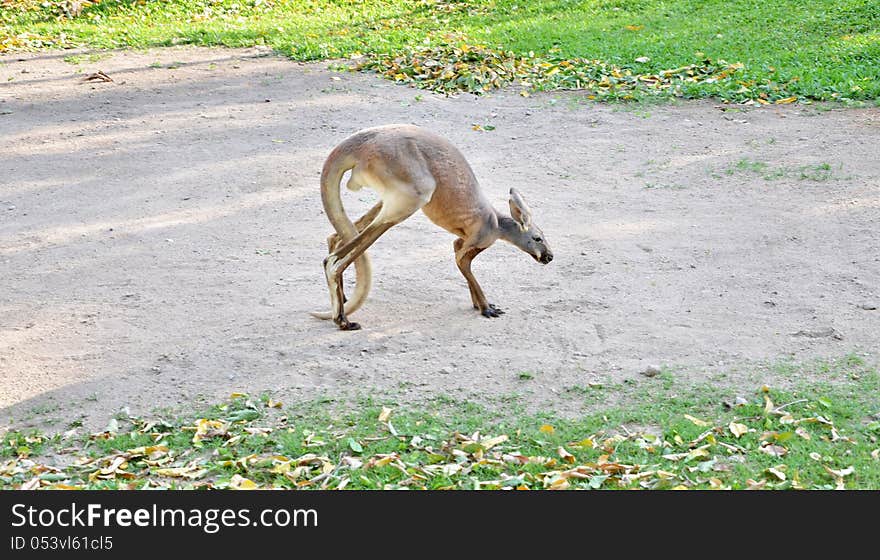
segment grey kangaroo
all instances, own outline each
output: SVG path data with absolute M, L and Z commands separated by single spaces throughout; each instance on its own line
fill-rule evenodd
M 321 192 L 324 209 L 336 232 L 328 238 L 329 255 L 323 262 L 331 303 L 331 312 L 312 312 L 313 317 L 332 319 L 341 330 L 355 330 L 361 327 L 347 317 L 363 305 L 371 286 L 371 267 L 366 251 L 382 234 L 420 209 L 432 222 L 457 236 L 454 245 L 456 264 L 467 282 L 473 305 L 485 317 L 497 317 L 504 312 L 489 302 L 470 269 L 472 260 L 499 239 L 509 242 L 545 265 L 554 258 L 541 230 L 532 221 L 531 213 L 522 196 L 514 189 L 510 189 L 510 217 L 497 211 L 482 193 L 474 173 L 461 152 L 443 137 L 417 126 L 396 124 L 363 129 L 344 140 L 331 152 L 324 164 L 321 177 Z M 340 184 L 343 176 L 349 169 L 352 173 L 345 186 L 354 192 L 366 186 L 376 190 L 381 200 L 354 224 L 345 213 L 340 196 Z M 342 274 L 353 262 L 356 270 L 356 287 L 352 298 L 347 300 L 343 292 Z

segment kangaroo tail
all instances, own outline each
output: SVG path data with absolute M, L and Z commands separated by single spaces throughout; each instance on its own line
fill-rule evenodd
M 339 237 L 338 246 L 342 246 L 357 235 L 358 231 L 356 227 L 345 213 L 340 194 L 340 185 L 343 174 L 355 166 L 356 162 L 345 142 L 332 151 L 323 167 L 321 177 L 321 194 L 324 210 Z M 354 295 L 344 303 L 344 311 L 346 315 L 350 315 L 361 307 L 365 301 L 370 290 L 372 276 L 370 259 L 365 251 L 354 262 L 356 273 L 356 283 Z M 331 312 L 310 312 L 312 316 L 321 319 L 332 319 L 335 313 Z

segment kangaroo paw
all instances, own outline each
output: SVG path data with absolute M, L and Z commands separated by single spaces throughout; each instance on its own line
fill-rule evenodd
M 498 308 L 492 304 L 488 304 L 488 308 L 481 310 L 481 314 L 485 317 L 490 318 L 496 318 L 504 314 L 504 311 Z
M 351 322 L 346 320 L 345 321 L 337 322 L 337 324 L 340 330 L 347 331 L 360 330 L 361 328 L 360 324 L 355 322 Z

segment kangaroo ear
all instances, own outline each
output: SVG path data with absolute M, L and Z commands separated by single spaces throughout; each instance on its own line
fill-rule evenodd
M 510 188 L 510 194 L 509 205 L 512 218 L 519 223 L 523 229 L 527 229 L 531 223 L 531 212 L 521 195 L 515 188 Z

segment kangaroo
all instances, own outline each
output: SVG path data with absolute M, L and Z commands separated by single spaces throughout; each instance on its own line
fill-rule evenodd
M 401 222 L 420 209 L 435 224 L 457 236 L 453 244 L 457 266 L 467 282 L 473 306 L 486 318 L 499 317 L 504 312 L 488 301 L 471 270 L 472 260 L 499 239 L 509 242 L 545 265 L 554 258 L 541 230 L 532 222 L 531 213 L 521 194 L 511 187 L 509 203 L 510 217 L 498 212 L 481 191 L 474 173 L 461 152 L 443 137 L 417 126 L 396 124 L 363 129 L 344 140 L 330 153 L 323 166 L 321 177 L 321 193 L 324 210 L 336 232 L 327 239 L 329 254 L 323 262 L 330 297 L 332 312 L 312 312 L 318 319 L 332 319 L 341 330 L 355 330 L 361 327 L 347 318 L 365 302 L 371 285 L 371 268 L 366 249 L 391 227 Z M 367 186 L 377 191 L 381 200 L 354 224 L 345 213 L 340 196 L 340 185 L 343 175 L 351 169 L 347 189 L 355 191 Z M 355 292 L 350 300 L 343 293 L 342 274 L 354 262 L 356 274 Z

